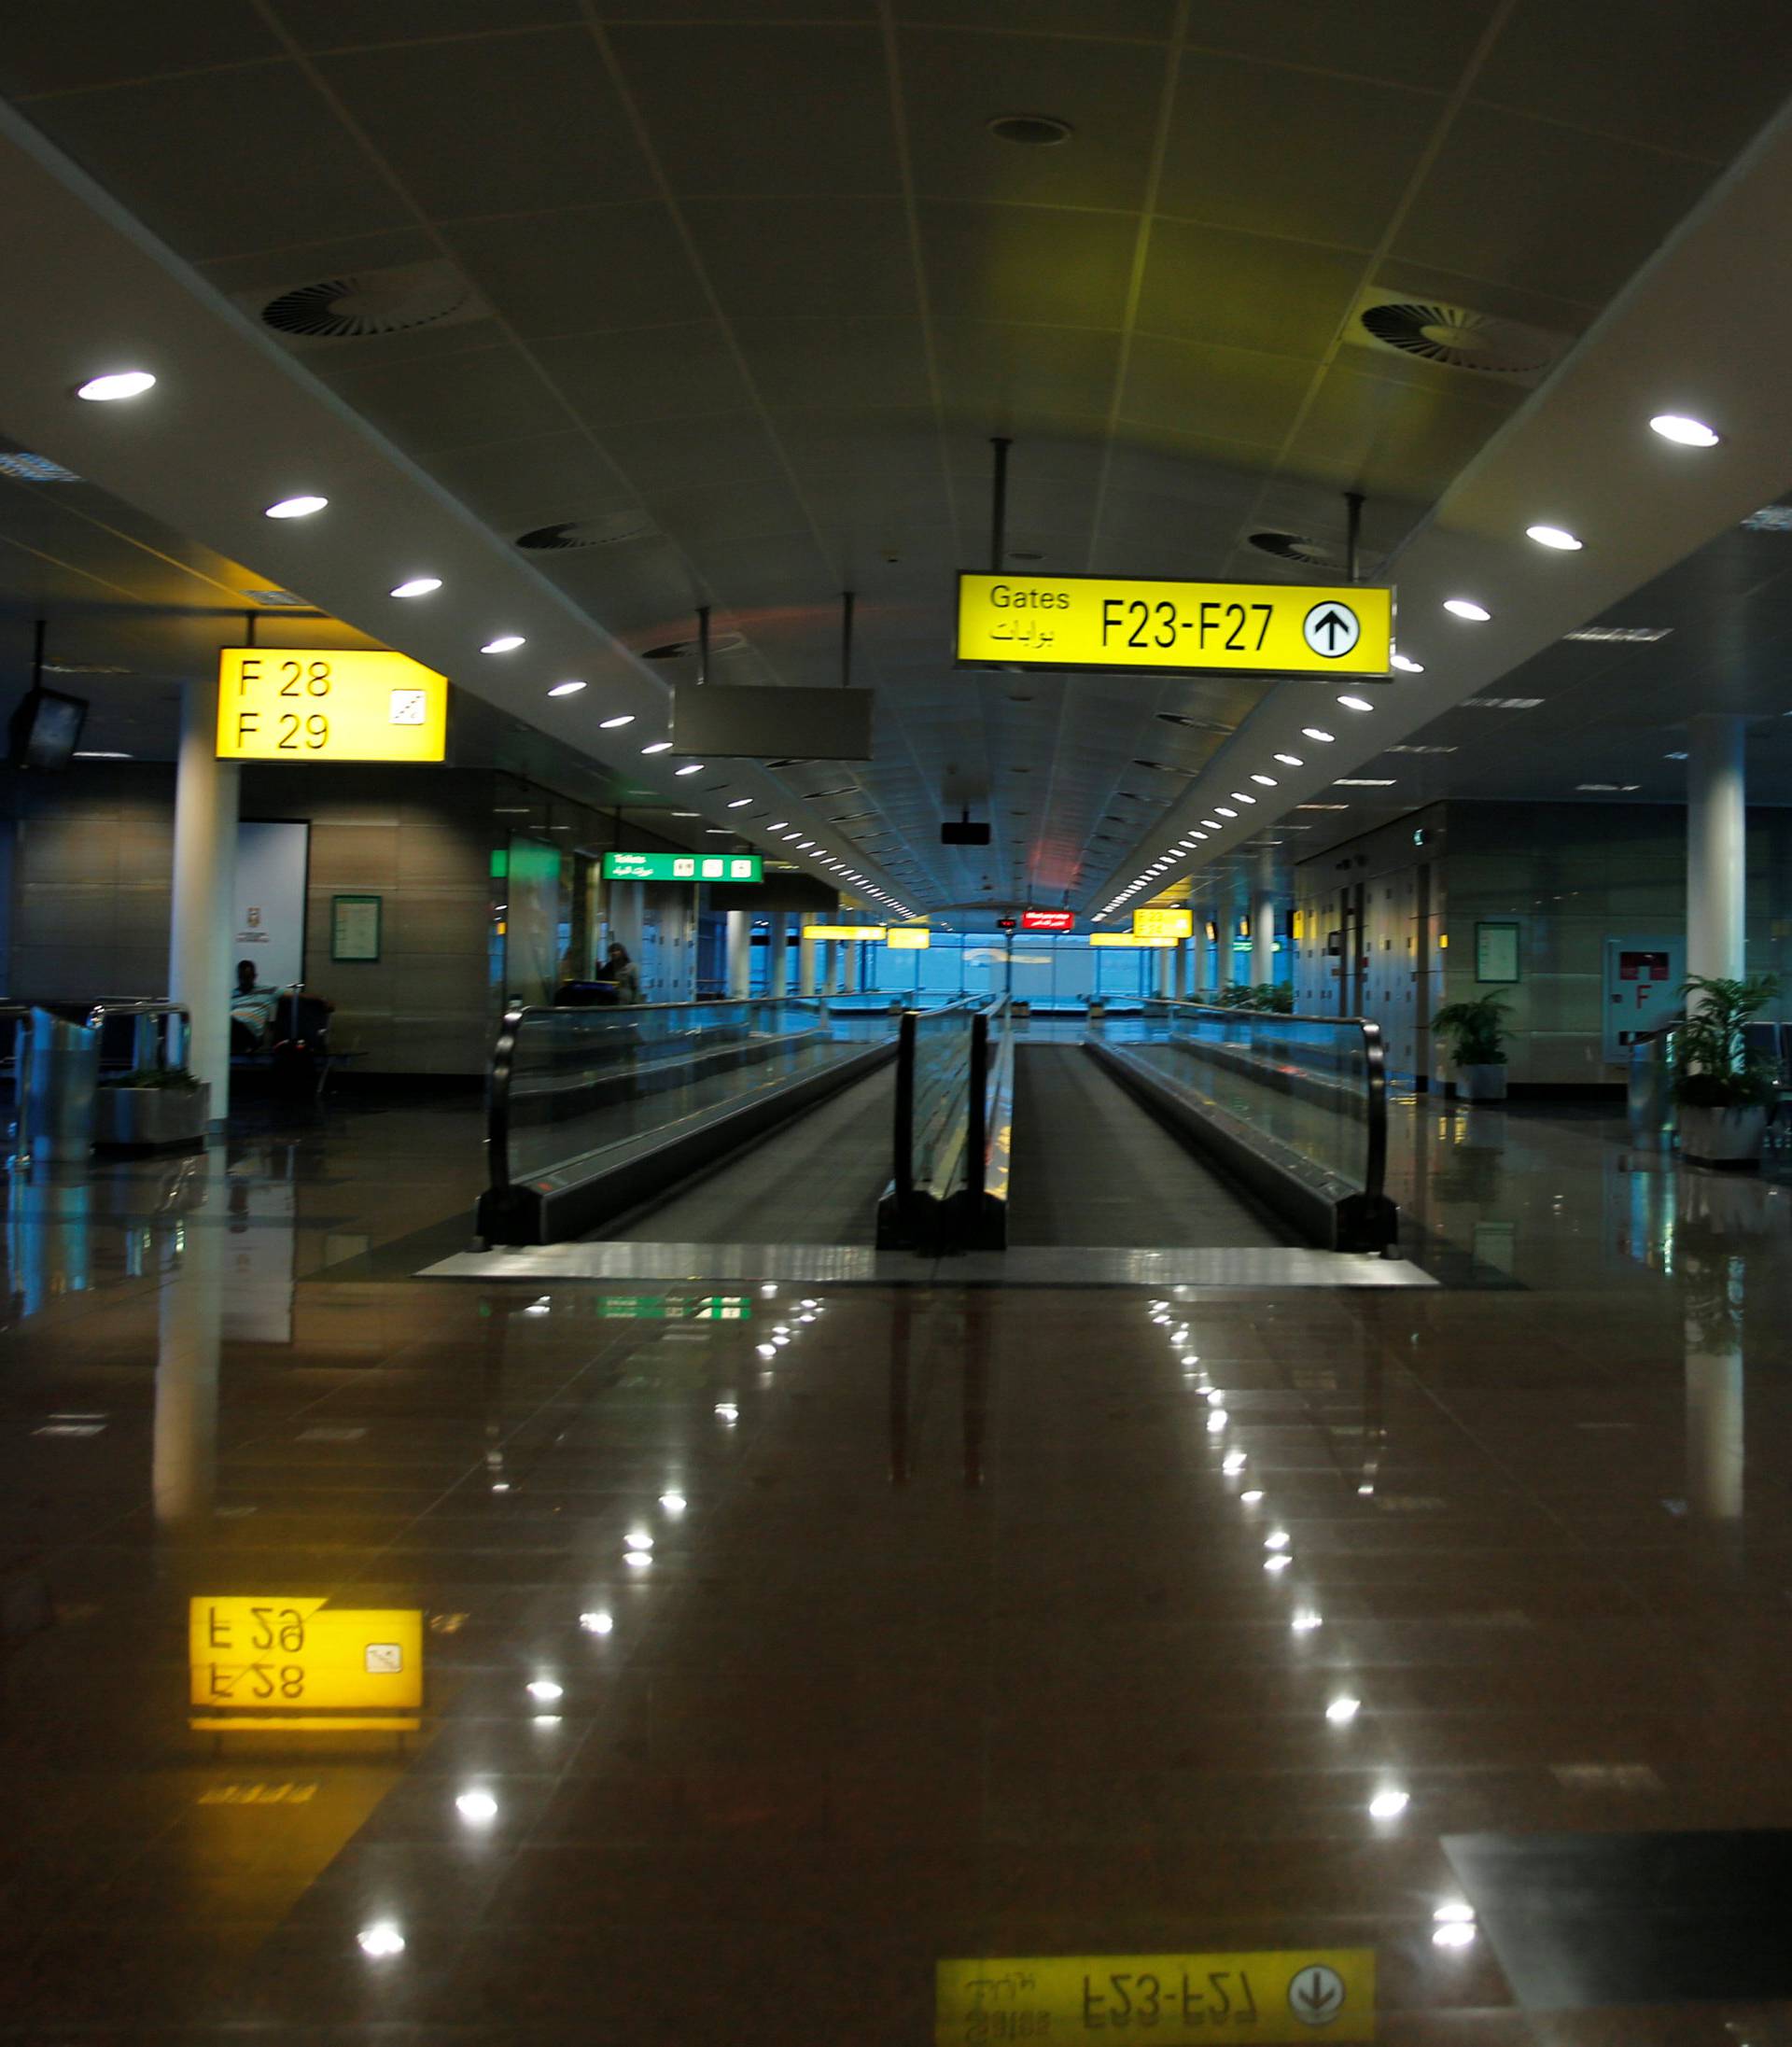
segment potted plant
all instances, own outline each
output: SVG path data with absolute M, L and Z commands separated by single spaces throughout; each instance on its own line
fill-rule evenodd
M 1456 1087 L 1459 1098 L 1473 1101 L 1500 1101 L 1506 1097 L 1506 1064 L 1505 1045 L 1505 998 L 1492 994 L 1444 1005 L 1434 1017 L 1431 1025 L 1449 1041 L 1449 1052 L 1456 1068 Z
M 1758 1167 L 1768 1120 L 1778 1098 L 1778 1059 L 1749 1044 L 1744 1026 L 1778 994 L 1777 977 L 1771 974 L 1742 978 L 1691 975 L 1680 991 L 1690 999 L 1687 1020 L 1674 1028 L 1674 1093 L 1679 1108 L 1679 1134 L 1683 1153 L 1706 1164 Z
M 99 1145 L 133 1148 L 157 1148 L 197 1143 L 203 1136 L 209 1115 L 210 1088 L 184 1067 L 145 1067 L 103 1082 L 95 1093 L 96 1115 L 95 1141 Z

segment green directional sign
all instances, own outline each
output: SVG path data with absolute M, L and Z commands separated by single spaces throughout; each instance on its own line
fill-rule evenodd
M 750 1299 L 745 1297 L 693 1297 L 614 1296 L 602 1298 L 598 1305 L 599 1319 L 734 1321 L 750 1320 L 753 1313 Z
M 631 880 L 735 883 L 760 883 L 763 877 L 763 861 L 759 854 L 713 854 L 609 851 L 603 855 L 602 873 L 605 880 Z

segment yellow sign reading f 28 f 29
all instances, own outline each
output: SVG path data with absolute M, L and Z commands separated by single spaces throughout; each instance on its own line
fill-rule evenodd
M 389 651 L 229 648 L 220 652 L 217 757 L 293 763 L 358 761 L 440 763 L 445 755 L 447 679 L 403 654 Z
M 956 655 L 960 664 L 1099 670 L 1143 668 L 1187 672 L 1265 672 L 1314 677 L 1384 676 L 1392 671 L 1393 593 L 1388 588 L 1211 582 L 1087 576 L 1043 577 L 965 573 L 959 577 Z

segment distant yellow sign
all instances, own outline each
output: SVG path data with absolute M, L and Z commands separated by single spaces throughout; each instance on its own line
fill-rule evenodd
M 229 648 L 220 652 L 217 757 L 293 763 L 359 761 L 440 763 L 445 755 L 447 680 L 401 653 L 384 651 Z
M 1106 670 L 1138 668 L 1211 672 L 1267 672 L 1305 676 L 1379 676 L 1391 673 L 1394 595 L 1389 588 L 1213 582 L 1100 577 L 1043 577 L 966 573 L 959 577 L 956 653 L 959 663 Z
M 936 1970 L 936 2047 L 986 2047 L 987 2042 L 1055 2040 L 1124 2029 L 1157 2039 L 1200 2036 L 1260 2042 L 1370 2041 L 1375 2036 L 1375 1953 L 1370 1948 L 1179 1955 L 1089 1956 L 941 1961 Z
M 1143 935 L 1132 932 L 1095 932 L 1090 934 L 1089 943 L 1092 946 L 1146 948 L 1173 946 L 1177 942 L 1174 937 Z
M 1175 939 L 1190 938 L 1193 934 L 1193 911 L 1187 907 L 1139 907 L 1133 911 L 1132 922 L 1134 935 Z
M 886 932 L 886 944 L 890 950 L 912 949 L 917 950 L 931 949 L 931 932 L 928 928 L 911 927 L 892 927 Z
M 253 1594 L 193 1598 L 189 1604 L 190 1702 L 195 1724 L 208 1727 L 345 1725 L 413 1729 L 422 1702 L 423 1623 L 421 1609 L 327 1609 L 325 1598 Z
M 841 941 L 858 941 L 871 943 L 881 943 L 886 939 L 885 927 L 865 925 L 814 925 L 804 928 L 802 935 L 814 940 Z

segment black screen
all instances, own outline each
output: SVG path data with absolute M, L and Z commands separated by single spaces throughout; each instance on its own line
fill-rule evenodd
M 36 686 L 24 696 L 12 719 L 10 761 L 13 767 L 51 772 L 65 769 L 80 739 L 89 705 L 83 700 Z

